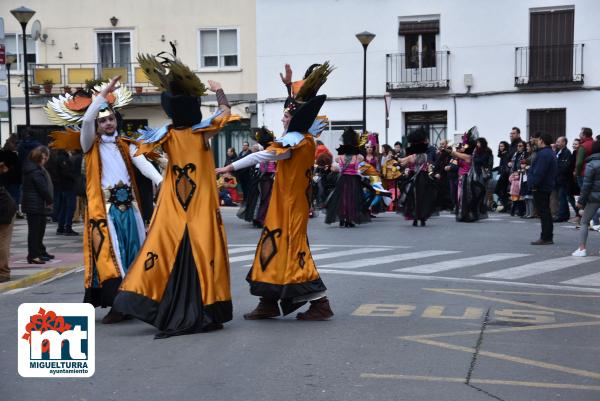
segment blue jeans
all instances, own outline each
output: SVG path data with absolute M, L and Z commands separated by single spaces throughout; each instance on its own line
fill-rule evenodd
M 567 219 L 570 217 L 569 204 L 569 198 L 568 200 L 569 192 L 569 188 L 564 185 L 558 185 L 558 196 L 559 206 L 557 216 L 558 219 Z
M 76 199 L 76 195 L 74 190 L 61 191 L 54 191 L 58 194 L 54 201 L 57 209 L 56 212 L 56 217 L 59 229 L 65 229 L 69 230 L 72 225 L 73 216 L 75 209 Z

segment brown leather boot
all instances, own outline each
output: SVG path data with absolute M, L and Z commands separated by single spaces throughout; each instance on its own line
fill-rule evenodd
M 267 319 L 277 317 L 281 315 L 277 301 L 269 300 L 261 297 L 257 306 L 252 312 L 244 314 L 244 319 L 249 320 L 254 320 Z
M 311 301 L 310 307 L 307 311 L 302 313 L 298 313 L 296 317 L 299 320 L 316 321 L 320 321 L 329 320 L 334 314 L 332 311 L 327 297 L 324 297 L 317 300 Z
M 107 314 L 102 320 L 103 325 L 104 324 L 111 324 L 118 323 L 124 320 L 126 320 L 126 315 L 123 314 L 118 312 L 112 308 L 111 309 Z

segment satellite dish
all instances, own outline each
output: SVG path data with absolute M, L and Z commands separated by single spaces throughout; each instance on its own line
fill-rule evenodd
M 31 37 L 34 41 L 39 39 L 41 36 L 41 28 L 42 30 L 41 24 L 39 20 L 35 20 L 32 25 L 31 30 Z

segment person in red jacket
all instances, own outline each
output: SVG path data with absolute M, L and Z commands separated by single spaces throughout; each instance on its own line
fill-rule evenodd
M 592 128 L 582 127 L 580 134 L 579 133 L 580 143 L 576 159 L 575 171 L 574 174 L 578 184 L 580 188 L 583 184 L 583 181 L 585 170 L 586 161 L 584 160 L 592 154 L 593 135 Z

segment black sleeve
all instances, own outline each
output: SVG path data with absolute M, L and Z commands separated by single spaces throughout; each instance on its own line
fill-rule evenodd
M 34 186 L 36 190 L 46 203 L 50 204 L 53 203 L 53 196 L 50 192 L 47 180 L 44 176 L 44 172 L 40 171 L 32 174 L 32 181 Z

